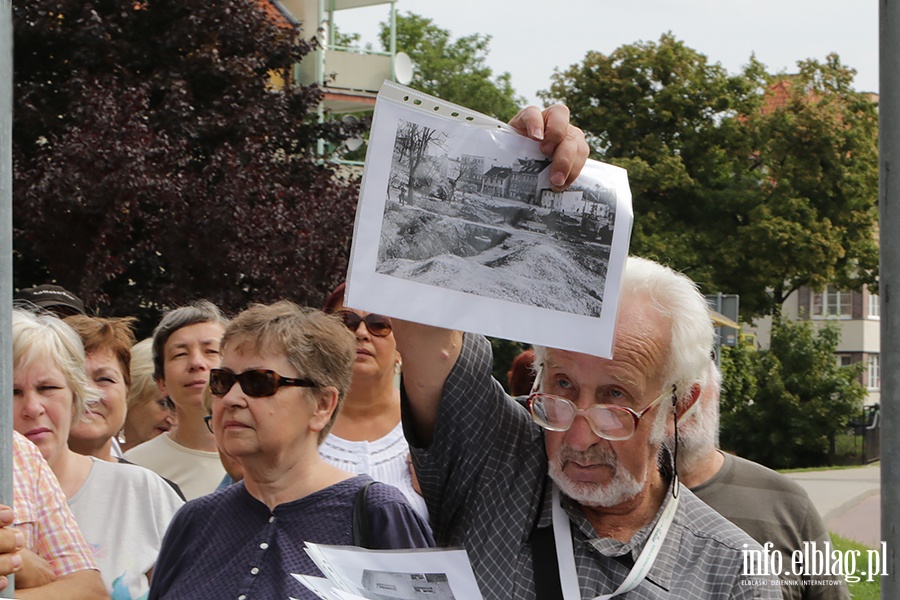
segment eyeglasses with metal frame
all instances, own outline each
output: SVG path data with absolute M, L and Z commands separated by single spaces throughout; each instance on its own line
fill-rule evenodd
M 572 401 L 559 396 L 538 392 L 543 372 L 543 364 L 538 370 L 533 389 L 527 400 L 527 406 L 533 420 L 546 431 L 563 432 L 569 430 L 578 414 L 585 418 L 594 434 L 603 439 L 614 441 L 622 441 L 630 439 L 635 433 L 641 418 L 650 410 L 664 399 L 672 397 L 673 392 L 667 392 L 661 395 L 639 411 L 624 406 L 607 404 L 598 404 L 585 409 L 579 409 Z

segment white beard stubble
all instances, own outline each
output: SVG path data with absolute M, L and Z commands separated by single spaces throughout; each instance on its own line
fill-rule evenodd
M 612 507 L 632 499 L 644 489 L 645 482 L 638 482 L 630 472 L 620 466 L 614 453 L 598 444 L 583 452 L 574 451 L 570 446 L 562 445 L 555 459 L 549 462 L 549 475 L 564 494 L 582 505 L 591 506 Z M 602 484 L 572 481 L 564 472 L 565 465 L 571 461 L 583 464 L 607 465 L 613 469 L 613 476 L 609 482 Z

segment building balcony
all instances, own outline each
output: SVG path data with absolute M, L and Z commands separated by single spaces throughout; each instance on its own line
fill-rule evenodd
M 365 49 L 338 46 L 335 41 L 336 22 L 340 20 L 337 12 L 380 5 L 391 5 L 386 17 L 391 26 L 391 46 L 393 50 L 395 33 L 393 29 L 394 2 L 390 0 L 282 0 L 281 4 L 301 23 L 301 35 L 306 39 L 316 38 L 318 47 L 297 65 L 294 74 L 295 81 L 302 85 L 318 85 L 323 91 L 322 109 L 327 113 L 336 114 L 370 110 L 374 107 L 376 95 L 384 80 L 394 79 L 396 57 L 394 51 L 380 52 Z

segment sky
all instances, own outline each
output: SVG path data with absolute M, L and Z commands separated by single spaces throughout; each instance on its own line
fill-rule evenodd
M 433 19 L 437 25 L 450 31 L 453 39 L 475 33 L 492 35 L 488 64 L 496 73 L 509 72 L 515 91 L 530 103 L 541 105 L 536 91 L 549 88 L 554 68 L 562 70 L 581 62 L 589 49 L 608 54 L 620 46 L 640 41 L 656 41 L 668 30 L 678 39 L 721 65 L 731 73 L 737 73 L 753 54 L 772 72 L 797 72 L 796 61 L 813 57 L 822 62 L 829 53 L 836 52 L 844 64 L 858 70 L 854 85 L 858 91 L 878 91 L 878 1 L 870 0 L 696 0 L 396 0 L 398 13 L 412 12 Z M 361 33 L 363 40 L 380 49 L 377 39 L 378 23 L 388 18 L 389 4 L 336 12 L 335 21 L 340 31 Z

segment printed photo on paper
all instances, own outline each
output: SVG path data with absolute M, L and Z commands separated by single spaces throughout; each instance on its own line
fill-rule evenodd
M 499 127 L 477 127 L 464 120 L 455 121 L 418 106 L 378 99 L 356 222 L 346 302 L 351 307 L 428 324 L 606 356 L 610 353 L 620 277 L 625 262 L 632 221 L 631 196 L 624 169 L 590 160 L 579 177 L 564 193 L 550 189 L 550 159 L 541 153 L 537 142 Z

